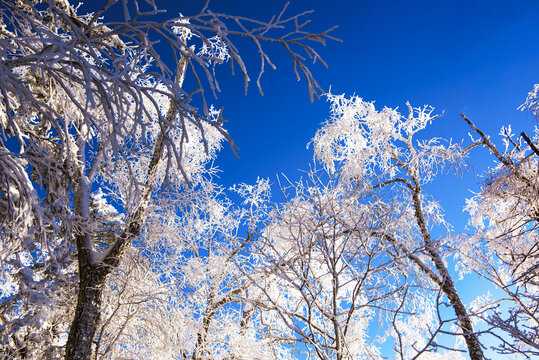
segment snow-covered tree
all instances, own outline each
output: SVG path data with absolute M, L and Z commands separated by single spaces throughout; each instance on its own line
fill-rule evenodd
M 1 0 L 0 5 L 0 133 L 0 263 L 3 271 L 1 305 L 1 351 L 6 358 L 59 358 L 65 349 L 65 359 L 89 359 L 94 348 L 96 356 L 107 353 L 101 342 L 112 345 L 117 342 L 114 334 L 126 334 L 121 330 L 95 332 L 99 329 L 111 329 L 100 316 L 107 310 L 107 316 L 122 313 L 110 323 L 118 324 L 132 315 L 119 298 L 141 296 L 150 308 L 167 299 L 144 288 L 136 288 L 146 281 L 153 283 L 165 275 L 147 270 L 155 265 L 147 251 L 153 224 L 161 224 L 163 238 L 177 229 L 158 215 L 169 216 L 164 199 L 181 199 L 182 194 L 204 183 L 204 175 L 212 171 L 207 165 L 226 140 L 233 144 L 223 125 L 222 113 L 209 105 L 207 92 L 215 94 L 220 90 L 214 68 L 227 60 L 240 71 L 247 85 L 250 78 L 245 64 L 231 38 L 244 36 L 254 42 L 260 54 L 260 76 L 267 65 L 274 66 L 264 47 L 269 41 L 283 46 L 291 57 L 296 74 L 305 76 L 311 98 L 320 90 L 306 63 L 306 59 L 322 61 L 308 41 L 324 42 L 328 32 L 313 34 L 303 30 L 302 14 L 288 17 L 283 12 L 266 22 L 211 12 L 207 3 L 197 15 L 163 19 L 154 1 L 111 1 L 95 12 L 83 13 L 66 0 Z M 123 18 L 110 18 L 110 9 L 116 6 L 123 10 Z M 163 246 L 178 239 L 172 236 Z M 134 284 L 129 274 L 141 281 Z
M 519 137 L 513 134 L 510 126 L 501 129 L 504 145 L 503 151 L 470 120 L 462 113 L 463 118 L 480 138 L 478 141 L 487 148 L 498 164 L 489 171 L 480 192 L 467 201 L 466 209 L 471 215 L 470 223 L 476 231 L 473 235 L 465 239 L 461 247 L 464 270 L 473 271 L 494 284 L 505 296 L 485 298 L 482 304 L 482 318 L 490 325 L 492 333 L 501 341 L 495 349 L 502 354 L 519 354 L 529 358 L 539 355 L 539 239 L 538 235 L 539 219 L 539 179 L 537 171 L 539 163 L 539 152 L 537 148 L 539 133 L 536 127 L 532 139 L 523 131 Z M 535 85 L 522 108 L 529 110 L 536 118 L 537 114 L 537 92 L 539 86 Z
M 328 202 L 327 209 L 323 199 L 336 192 L 322 193 L 319 208 L 323 208 L 321 225 L 309 228 L 322 233 L 335 229 L 340 236 L 333 236 L 332 244 L 338 249 L 338 243 L 348 239 L 348 229 L 353 229 L 358 234 L 354 244 L 361 244 L 364 237 L 370 251 L 379 251 L 385 256 L 404 267 L 404 272 L 391 274 L 397 278 L 407 271 L 411 274 L 420 273 L 422 282 L 415 285 L 424 289 L 430 289 L 437 300 L 432 309 L 423 308 L 423 330 L 425 334 L 431 333 L 423 343 L 419 336 L 410 336 L 404 342 L 406 332 L 414 330 L 414 317 L 408 317 L 409 323 L 394 321 L 401 329 L 395 328 L 397 354 L 402 358 L 412 358 L 422 352 L 441 347 L 452 349 L 453 345 L 438 343 L 434 332 L 441 331 L 463 336 L 470 356 L 474 360 L 484 358 L 482 348 L 472 324 L 471 315 L 462 301 L 445 259 L 453 252 L 444 238 L 433 238 L 432 228 L 449 229 L 438 203 L 423 194 L 423 186 L 432 181 L 439 172 L 451 167 L 459 168 L 464 165 L 464 160 L 467 150 L 456 144 L 435 138 L 423 140 L 418 133 L 434 120 L 433 109 L 429 107 L 414 108 L 408 104 L 408 115 L 402 115 L 396 110 L 388 108 L 377 111 L 372 103 L 367 102 L 356 96 L 348 97 L 329 94 L 331 117 L 317 133 L 312 142 L 316 158 L 330 174 L 336 174 L 342 193 L 337 201 Z M 336 209 L 346 206 L 347 201 L 357 201 L 362 204 L 338 222 L 338 227 L 331 225 Z M 455 319 L 447 318 L 447 312 L 435 311 L 447 299 L 455 314 Z M 395 280 L 393 286 L 400 290 L 400 280 Z M 450 330 L 449 323 L 454 323 L 459 330 Z M 375 265 L 390 261 L 381 257 Z M 338 258 L 345 262 L 346 255 Z M 361 258 L 356 255 L 353 259 L 357 260 Z M 366 274 L 376 278 L 376 274 Z
M 535 129 L 531 139 L 525 132 L 516 138 L 509 127 L 501 130 L 506 149 L 500 151 L 493 142 L 466 117 L 461 115 L 479 137 L 466 147 L 442 139 L 422 137 L 421 131 L 436 118 L 431 107 L 414 108 L 408 104 L 408 115 L 402 115 L 393 109 L 376 110 L 374 105 L 355 96 L 350 98 L 329 94 L 331 117 L 317 133 L 312 142 L 315 154 L 315 167 L 322 165 L 323 170 L 310 170 L 303 181 L 282 186 L 285 202 L 272 205 L 252 250 L 256 255 L 250 276 L 255 286 L 250 291 L 250 300 L 266 327 L 272 331 L 266 335 L 286 344 L 295 354 L 320 359 L 379 359 L 388 340 L 394 344 L 395 357 L 402 359 L 461 359 L 464 344 L 471 359 L 483 359 L 486 344 L 479 341 L 480 334 L 490 334 L 500 341 L 491 349 L 511 358 L 532 358 L 538 355 L 539 322 L 538 269 L 538 188 L 539 130 Z M 467 202 L 466 210 L 471 214 L 472 234 L 454 234 L 437 202 L 423 192 L 425 184 L 431 183 L 439 173 L 450 170 L 464 170 L 472 149 L 483 145 L 496 158 L 497 166 L 489 171 L 480 192 Z M 453 263 L 462 274 L 473 271 L 494 285 L 497 290 L 487 294 L 477 293 L 475 302 L 465 305 L 454 281 Z M 537 85 L 530 94 L 524 107 L 536 115 Z

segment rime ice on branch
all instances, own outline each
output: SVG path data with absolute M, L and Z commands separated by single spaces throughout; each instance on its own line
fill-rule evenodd
M 0 127 L 1 254 L 0 259 L 4 274 L 2 307 L 2 350 L 8 356 L 23 358 L 57 358 L 63 351 L 68 333 L 66 359 L 89 359 L 95 349 L 94 343 L 102 312 L 109 306 L 102 296 L 108 280 L 117 271 L 125 255 L 139 252 L 140 264 L 144 264 L 144 234 L 149 231 L 147 220 L 151 214 L 160 214 L 160 199 L 181 196 L 188 185 L 197 187 L 211 170 L 208 166 L 225 139 L 235 146 L 223 125 L 222 109 L 218 111 L 209 105 L 209 97 L 221 91 L 215 73 L 216 67 L 227 61 L 242 74 L 246 87 L 250 76 L 233 39 L 242 37 L 254 42 L 260 56 L 260 76 L 267 66 L 275 67 L 265 48 L 271 44 L 282 45 L 292 61 L 297 75 L 305 78 L 311 99 L 320 89 L 307 64 L 308 60 L 323 62 L 312 45 L 330 38 L 328 32 L 310 33 L 304 29 L 306 13 L 288 17 L 284 10 L 267 22 L 212 12 L 207 2 L 198 14 L 164 19 L 154 1 L 111 1 L 93 13 L 82 13 L 66 0 L 0 0 Z M 122 9 L 123 19 L 110 19 L 110 7 Z M 118 212 L 104 212 L 107 204 Z M 113 338 L 107 346 L 119 346 Z

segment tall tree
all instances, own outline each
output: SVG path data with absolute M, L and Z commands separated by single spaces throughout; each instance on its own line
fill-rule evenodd
M 502 128 L 501 135 L 505 146 L 503 150 L 462 113 L 463 118 L 479 138 L 466 147 L 443 139 L 423 137 L 421 133 L 436 117 L 431 107 L 413 108 L 408 104 L 408 115 L 404 116 L 393 109 L 376 110 L 373 104 L 356 97 L 328 95 L 332 108 L 331 117 L 317 133 L 312 142 L 315 153 L 315 168 L 321 164 L 325 169 L 309 171 L 305 180 L 283 187 L 284 203 L 273 205 L 255 248 L 261 259 L 258 271 L 265 275 L 254 282 L 258 289 L 258 308 L 276 339 L 290 343 L 294 350 L 321 359 L 381 358 L 380 349 L 371 337 L 373 320 L 383 334 L 377 340 L 384 342 L 392 336 L 395 347 L 395 356 L 400 359 L 433 358 L 460 358 L 461 347 L 447 342 L 447 335 L 464 339 L 470 359 L 482 359 L 486 343 L 479 342 L 479 335 L 493 335 L 499 342 L 490 349 L 509 358 L 533 358 L 538 355 L 539 322 L 537 213 L 539 137 L 537 128 L 531 137 L 525 133 L 515 136 L 510 127 Z M 472 234 L 453 234 L 437 202 L 422 191 L 441 171 L 465 169 L 467 155 L 478 146 L 484 146 L 496 160 L 496 166 L 489 170 L 480 192 L 467 201 L 466 210 L 471 214 Z M 452 263 L 464 274 L 473 271 L 494 285 L 495 295 L 478 293 L 475 301 L 466 306 L 455 283 Z M 523 107 L 537 116 L 537 95 L 539 88 L 536 84 Z M 433 235 L 445 230 L 447 236 L 437 238 Z M 456 316 L 450 316 L 445 306 L 451 307 Z
M 408 116 L 402 115 L 394 109 L 387 108 L 377 111 L 373 104 L 356 97 L 347 98 L 343 96 L 328 95 L 331 105 L 331 117 L 317 133 L 313 141 L 315 156 L 331 173 L 338 172 L 343 181 L 347 181 L 352 193 L 362 191 L 378 201 L 384 203 L 390 213 L 387 220 L 381 219 L 376 223 L 377 229 L 368 231 L 374 236 L 392 245 L 398 258 L 406 258 L 409 264 L 422 272 L 435 288 L 448 299 L 456 315 L 456 322 L 466 343 L 471 360 L 484 359 L 483 351 L 472 323 L 471 315 L 464 304 L 445 261 L 446 256 L 450 254 L 444 241 L 434 238 L 431 231 L 432 226 L 446 225 L 441 210 L 436 202 L 423 194 L 423 186 L 432 181 L 436 174 L 445 168 L 462 166 L 466 151 L 460 145 L 434 138 L 425 140 L 417 139 L 417 134 L 436 118 L 431 107 L 414 108 L 408 103 Z
M 502 128 L 501 133 L 505 147 L 501 149 L 465 115 L 460 114 L 479 138 L 477 142 L 482 144 L 496 160 L 496 166 L 489 170 L 480 192 L 468 200 L 466 208 L 471 216 L 470 222 L 475 230 L 473 235 L 465 238 L 460 248 L 464 267 L 467 271 L 473 271 L 489 281 L 502 291 L 505 296 L 482 299 L 482 318 L 489 324 L 492 334 L 500 341 L 495 350 L 502 354 L 522 355 L 528 358 L 539 356 L 539 241 L 538 235 L 539 219 L 539 178 L 537 173 L 539 157 L 538 143 L 539 134 L 536 126 L 531 139 L 524 131 L 518 137 L 512 133 L 511 126 Z M 530 111 L 537 118 L 537 94 L 539 86 L 535 85 L 521 109 Z
M 2 0 L 0 40 L 0 121 L 2 132 L 0 164 L 2 262 L 8 291 L 2 301 L 4 329 L 10 329 L 3 345 L 8 356 L 23 358 L 46 356 L 34 354 L 34 344 L 41 342 L 39 349 L 58 353 L 68 332 L 65 359 L 89 359 L 103 307 L 103 293 L 108 279 L 131 249 L 142 247 L 149 212 L 158 213 L 159 199 L 180 194 L 186 186 L 198 186 L 207 170 L 206 165 L 215 155 L 223 140 L 231 140 L 223 125 L 222 112 L 209 107 L 206 90 L 216 93 L 220 90 L 215 74 L 215 67 L 228 60 L 242 73 L 246 86 L 249 80 L 248 70 L 230 37 L 243 36 L 254 42 L 260 54 L 260 76 L 266 66 L 275 67 L 262 46 L 269 41 L 282 45 L 291 57 L 297 77 L 301 73 L 306 78 L 311 99 L 320 90 L 305 62 L 305 58 L 322 61 L 308 41 L 324 42 L 328 32 L 312 34 L 303 29 L 302 14 L 288 17 L 282 12 L 267 23 L 210 11 L 207 2 L 198 15 L 162 18 L 155 2 L 122 1 L 123 19 L 105 20 L 116 1 L 109 1 L 104 8 L 92 13 L 81 14 L 66 0 Z M 78 276 L 76 308 L 63 303 L 53 317 L 47 318 L 39 310 L 40 303 L 58 307 L 57 289 L 70 282 Z M 74 311 L 69 331 L 59 318 Z M 51 328 L 49 335 L 36 335 L 36 328 Z M 108 214 L 92 209 L 98 203 L 108 209 Z M 157 40 L 169 47 L 164 55 L 163 46 L 157 47 Z M 165 59 L 172 59 L 173 71 Z M 188 77 L 190 86 L 182 84 Z

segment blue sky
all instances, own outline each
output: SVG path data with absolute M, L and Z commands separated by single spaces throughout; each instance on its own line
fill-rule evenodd
M 532 129 L 533 123 L 529 115 L 516 111 L 535 82 L 539 82 L 539 1 L 351 1 L 292 0 L 288 11 L 290 15 L 307 10 L 314 10 L 309 27 L 312 31 L 324 30 L 335 25 L 340 25 L 332 34 L 343 40 L 318 48 L 330 68 L 315 63 L 312 68 L 321 86 L 338 94 L 358 95 L 380 107 L 403 107 L 408 99 L 415 106 L 430 104 L 445 115 L 431 126 L 425 135 L 467 140 L 468 129 L 458 115 L 462 111 L 488 134 L 496 135 L 502 125 L 511 123 L 515 132 Z M 268 53 L 273 56 L 278 70 L 266 72 L 262 81 L 264 96 L 260 96 L 253 82 L 247 96 L 243 96 L 243 82 L 239 76 L 232 77 L 225 65 L 220 82 L 223 93 L 213 102 L 218 106 L 224 105 L 224 117 L 229 120 L 228 129 L 240 148 L 238 160 L 227 147 L 220 154 L 216 163 L 222 171 L 219 181 L 226 186 L 239 182 L 253 183 L 257 177 L 275 178 L 276 174 L 283 173 L 295 180 L 301 176 L 299 170 L 307 170 L 313 154 L 306 146 L 320 125 L 328 116 L 329 104 L 323 99 L 310 104 L 305 82 L 297 82 L 293 75 L 290 62 L 279 48 L 268 46 Z M 468 188 L 478 190 L 481 179 L 470 173 L 462 178 L 447 175 L 427 189 L 441 201 L 457 231 L 467 223 L 461 212 L 465 197 L 470 195 Z M 264 20 L 279 12 L 286 1 L 266 0 L 214 0 L 209 3 L 212 10 Z M 187 3 L 171 1 L 160 4 L 172 14 L 180 11 L 187 15 L 195 13 L 204 3 L 200 0 L 194 0 Z M 479 150 L 472 154 L 470 161 L 478 174 L 492 163 L 485 151 Z M 240 50 L 250 66 L 251 77 L 255 77 L 258 64 L 256 48 L 247 46 Z

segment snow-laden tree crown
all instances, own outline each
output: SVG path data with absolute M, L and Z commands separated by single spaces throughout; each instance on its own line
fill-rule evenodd
M 305 77 L 311 98 L 317 96 L 320 89 L 306 62 L 321 59 L 311 44 L 324 43 L 329 32 L 311 33 L 304 30 L 304 14 L 288 16 L 285 8 L 268 22 L 212 12 L 207 2 L 196 15 L 165 18 L 154 1 L 111 1 L 87 14 L 66 0 L 0 1 L 0 121 L 1 262 L 2 270 L 2 356 L 9 358 L 56 358 L 77 359 L 157 356 L 168 359 L 182 353 L 198 357 L 213 349 L 204 338 L 211 336 L 208 325 L 200 324 L 201 312 L 210 311 L 210 319 L 233 315 L 219 313 L 238 292 L 221 299 L 221 284 L 242 284 L 234 269 L 227 270 L 215 264 L 231 264 L 231 249 L 237 249 L 229 234 L 241 224 L 242 215 L 229 212 L 227 202 L 216 195 L 220 190 L 209 180 L 213 171 L 210 164 L 225 141 L 235 146 L 223 125 L 223 112 L 209 103 L 220 90 L 215 68 L 227 62 L 243 76 L 246 88 L 251 76 L 234 41 L 244 37 L 254 44 L 260 56 L 257 86 L 266 67 L 276 68 L 265 47 L 270 43 L 284 47 L 298 76 Z M 196 269 L 203 276 L 196 282 L 184 262 L 196 262 L 198 248 L 204 249 Z M 185 326 L 172 322 L 180 332 L 160 327 L 173 318 L 181 319 Z M 202 263 L 218 271 L 213 275 L 206 275 Z M 202 300 L 218 302 L 207 311 Z M 178 305 L 197 304 L 183 312 Z M 198 331 L 200 338 L 185 339 Z M 203 238 L 206 230 L 215 240 Z M 225 345 L 216 351 L 230 352 Z

